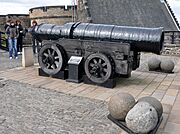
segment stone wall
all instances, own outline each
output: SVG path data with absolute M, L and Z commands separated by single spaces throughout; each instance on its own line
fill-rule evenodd
M 33 8 L 29 10 L 30 19 L 31 21 L 35 20 L 39 23 L 48 23 L 59 24 L 63 24 L 68 22 L 72 22 L 74 19 L 74 18 L 75 15 L 73 15 L 77 13 L 75 12 L 74 11 L 74 6 L 47 6 L 45 7 L 41 7 Z M 75 11 L 76 11 L 77 7 L 75 7 Z
M 180 44 L 164 44 L 163 56 L 164 55 L 169 55 L 180 56 Z
M 164 47 L 163 54 L 166 55 L 173 55 L 180 56 L 180 31 L 167 31 L 165 32 L 164 43 Z

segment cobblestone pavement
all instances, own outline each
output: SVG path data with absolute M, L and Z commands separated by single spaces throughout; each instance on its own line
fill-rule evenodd
M 40 133 L 47 134 L 85 134 L 92 134 L 90 133 L 97 134 L 115 134 L 120 132 L 119 128 L 110 122 L 107 118 L 108 112 L 106 103 L 103 101 L 93 100 L 81 97 L 77 97 L 63 94 L 48 90 L 40 88 L 35 88 L 29 85 L 16 82 L 7 80 L 9 81 L 1 81 L 0 84 L 0 134 L 42 134 Z
M 14 59 L 10 60 L 9 57 L 9 56 L 8 52 L 5 51 L 0 49 L 0 71 L 13 68 L 17 67 L 22 66 L 21 61 L 21 56 L 19 56 L 19 59 Z

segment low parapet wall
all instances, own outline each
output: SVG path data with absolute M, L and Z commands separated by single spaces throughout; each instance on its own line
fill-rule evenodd
M 165 31 L 165 32 L 164 36 L 165 34 L 164 45 L 164 49 L 163 54 L 166 55 L 173 55 L 180 56 L 180 31 Z

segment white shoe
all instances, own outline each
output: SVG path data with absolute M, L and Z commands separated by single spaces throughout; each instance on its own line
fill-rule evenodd
M 15 57 L 15 59 L 18 59 L 18 57 Z
M 12 58 L 13 57 L 9 57 L 10 61 Z
M 16 53 L 19 55 L 22 53 L 20 52 Z

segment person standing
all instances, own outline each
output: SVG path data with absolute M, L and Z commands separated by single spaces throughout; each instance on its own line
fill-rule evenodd
M 16 25 L 18 32 L 19 35 L 17 39 L 17 50 L 18 54 L 21 54 L 22 52 L 23 38 L 24 34 L 23 33 L 23 25 L 22 27 L 21 22 L 22 21 L 18 20 L 16 21 Z
M 4 29 L 6 32 L 7 27 L 11 26 L 10 25 L 11 20 L 9 18 L 6 22 L 6 24 L 4 25 Z M 6 37 L 6 47 L 8 50 L 8 39 Z
M 6 22 L 6 24 L 4 26 L 5 32 L 7 28 L 7 27 L 11 25 L 10 24 L 11 20 L 9 18 Z
M 35 54 L 39 52 L 40 48 L 39 43 L 35 38 L 36 37 L 32 37 L 33 49 L 33 53 Z M 33 20 L 32 23 L 32 27 L 31 25 L 30 31 L 33 31 L 37 25 L 37 21 Z
M 19 37 L 18 31 L 15 25 L 14 21 L 11 21 L 10 24 L 11 25 L 6 28 L 6 34 L 8 38 L 9 53 L 9 57 L 11 60 L 13 56 L 13 52 L 14 50 L 14 55 L 15 59 L 18 59 L 17 50 L 17 41 L 18 35 Z

